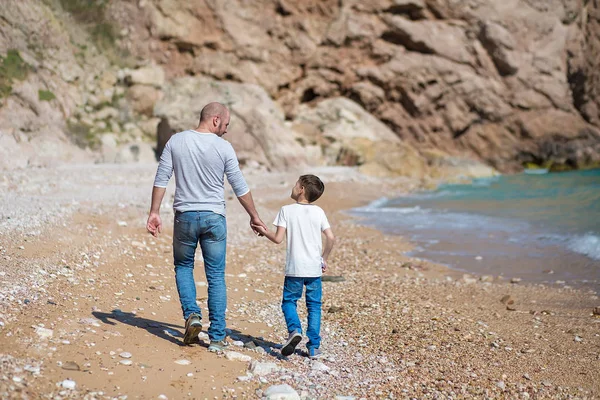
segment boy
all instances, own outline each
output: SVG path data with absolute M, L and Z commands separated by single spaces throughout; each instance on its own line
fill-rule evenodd
M 313 175 L 302 175 L 292 189 L 291 197 L 297 203 L 284 206 L 280 210 L 273 223 L 277 228 L 276 232 L 272 233 L 262 227 L 254 226 L 258 231 L 273 242 L 279 245 L 287 235 L 287 247 L 285 277 L 283 292 L 282 309 L 286 322 L 289 336 L 281 351 L 282 356 L 290 356 L 302 339 L 302 330 L 295 303 L 302 297 L 303 287 L 306 286 L 306 304 L 308 312 L 308 320 L 307 335 L 309 339 L 307 345 L 309 358 L 319 358 L 322 354 L 320 350 L 320 328 L 322 296 L 321 275 L 326 270 L 328 257 L 332 249 L 335 239 L 324 211 L 312 203 L 322 196 L 324 185 L 320 179 Z M 326 237 L 325 249 L 322 249 L 321 231 Z

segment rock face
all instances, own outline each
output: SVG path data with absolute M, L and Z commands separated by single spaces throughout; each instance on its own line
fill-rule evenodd
M 356 164 L 368 173 L 421 175 L 465 165 L 464 160 L 477 160 L 505 172 L 518 171 L 525 163 L 550 164 L 556 168 L 593 166 L 600 162 L 600 5 L 595 1 L 569 0 L 471 0 L 379 0 L 364 2 L 353 0 L 221 0 L 217 2 L 176 0 L 112 1 L 102 7 L 102 13 L 120 34 L 114 46 L 129 53 L 134 65 L 115 67 L 105 53 L 90 45 L 89 24 L 81 25 L 57 5 L 25 0 L 9 3 L 0 10 L 0 17 L 9 23 L 0 26 L 0 57 L 8 58 L 9 51 L 17 49 L 31 72 L 26 78 L 13 79 L 10 90 L 0 88 L 3 97 L 0 109 L 0 140 L 17 149 L 43 139 L 61 146 L 69 140 L 91 147 L 100 145 L 104 134 L 117 135 L 120 143 L 135 142 L 157 130 L 150 125 L 162 120 L 161 133 L 195 127 L 200 107 L 210 101 L 220 100 L 231 105 L 235 121 L 228 136 L 244 162 L 273 169 L 316 164 Z M 56 94 L 51 100 L 43 100 L 41 89 Z M 56 150 L 66 159 L 70 150 Z M 156 153 L 164 143 L 164 137 L 158 140 Z M 117 113 L 101 112 L 108 106 Z
M 177 59 L 177 69 L 217 78 L 261 85 L 283 108 L 288 120 L 325 99 L 344 96 L 354 100 L 388 126 L 394 133 L 421 153 L 425 150 L 442 150 L 452 155 L 467 154 L 504 171 L 518 170 L 525 162 L 546 163 L 579 167 L 599 162 L 598 143 L 597 73 L 598 69 L 598 4 L 589 2 L 584 6 L 575 0 L 526 0 L 457 2 L 448 0 L 404 1 L 381 0 L 365 3 L 353 1 L 261 1 L 249 3 L 231 0 L 212 5 L 197 2 L 197 18 L 167 12 L 162 1 L 148 2 L 146 7 L 153 16 L 159 8 L 162 14 L 188 24 L 191 29 L 169 28 L 169 19 L 154 18 L 148 21 L 165 47 L 169 43 L 194 49 Z M 203 39 L 191 40 L 188 35 L 203 18 L 215 18 L 218 27 Z M 178 0 L 172 0 L 168 2 L 173 9 Z

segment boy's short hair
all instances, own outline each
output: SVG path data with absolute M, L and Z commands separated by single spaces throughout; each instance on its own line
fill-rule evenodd
M 317 176 L 313 175 L 302 175 L 299 179 L 300 184 L 304 187 L 306 200 L 311 203 L 315 201 L 320 198 L 324 191 L 324 185 L 322 181 Z

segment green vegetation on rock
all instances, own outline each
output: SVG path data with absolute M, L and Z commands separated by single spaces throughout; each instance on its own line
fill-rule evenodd
M 78 22 L 85 23 L 92 23 L 104 20 L 104 12 L 107 2 L 104 0 L 60 0 L 60 3 L 63 9 L 71 14 Z
M 53 92 L 46 90 L 39 90 L 38 93 L 40 102 L 41 101 L 50 101 L 55 99 L 56 97 Z
M 94 150 L 99 148 L 100 144 L 100 140 L 97 136 L 93 130 L 91 126 L 85 124 L 79 121 L 67 121 L 67 130 L 70 136 L 72 141 L 79 147 L 84 149 L 88 147 Z
M 12 91 L 12 85 L 15 80 L 23 80 L 27 77 L 29 70 L 29 66 L 21 57 L 18 51 L 14 49 L 9 49 L 5 57 L 0 56 L 0 98 L 10 95 Z
M 130 61 L 130 54 L 125 50 L 118 47 L 116 43 L 118 38 L 117 31 L 117 27 L 106 17 L 106 11 L 108 0 L 59 0 L 60 4 L 63 9 L 72 15 L 76 22 L 82 25 L 89 32 L 91 40 L 99 51 L 103 53 L 111 62 L 124 67 L 129 66 Z M 83 58 L 86 50 L 86 46 L 81 48 L 81 52 L 76 53 L 76 57 Z

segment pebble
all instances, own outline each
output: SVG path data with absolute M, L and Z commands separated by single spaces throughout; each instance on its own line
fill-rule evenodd
M 160 400 L 168 400 L 168 397 L 166 395 L 162 394 L 157 397 Z
M 175 361 L 176 364 L 181 365 L 190 365 L 191 363 L 191 361 L 183 359 Z
M 250 366 L 250 372 L 261 377 L 272 373 L 280 370 L 280 367 L 276 364 L 272 362 L 261 362 L 254 360 Z
M 36 333 L 41 339 L 48 339 L 52 337 L 53 335 L 53 330 L 41 327 L 35 327 Z
M 62 369 L 67 370 L 76 371 L 80 371 L 81 369 L 79 365 L 76 362 L 72 361 L 66 361 L 61 367 Z
M 76 382 L 72 380 L 68 379 L 67 379 L 60 382 L 60 386 L 66 389 L 73 390 L 74 390 L 76 386 Z
M 232 351 L 225 351 L 224 353 L 226 358 L 229 360 L 240 361 L 248 362 L 252 360 L 253 359 L 249 356 L 238 352 Z
M 502 390 L 505 390 L 506 389 L 506 385 L 505 385 L 504 381 L 498 381 L 496 384 L 496 386 Z
M 23 379 L 21 377 L 15 376 L 11 379 L 16 383 L 21 383 Z
M 317 361 L 316 361 L 312 363 L 311 370 L 314 371 L 325 372 L 331 369 L 326 365 L 321 362 Z
M 128 359 L 124 360 L 120 360 L 119 363 L 126 366 L 132 365 L 134 363 L 130 360 L 126 360 Z
M 232 342 L 232 345 L 239 347 L 244 347 L 244 343 L 241 341 L 237 340 Z
M 521 282 L 523 280 L 520 278 L 511 278 L 510 282 L 514 284 Z
M 128 352 L 122 352 L 121 354 L 120 352 L 120 357 L 125 358 L 127 359 L 132 357 L 132 354 Z
M 300 400 L 300 396 L 291 386 L 286 384 L 278 385 L 271 386 L 264 391 L 263 395 L 266 400 Z
M 36 375 L 40 374 L 40 370 L 41 370 L 40 366 L 36 366 L 26 365 L 24 368 L 24 370 Z
M 584 339 L 579 336 L 575 336 L 574 339 L 575 342 L 582 342 L 583 340 Z

